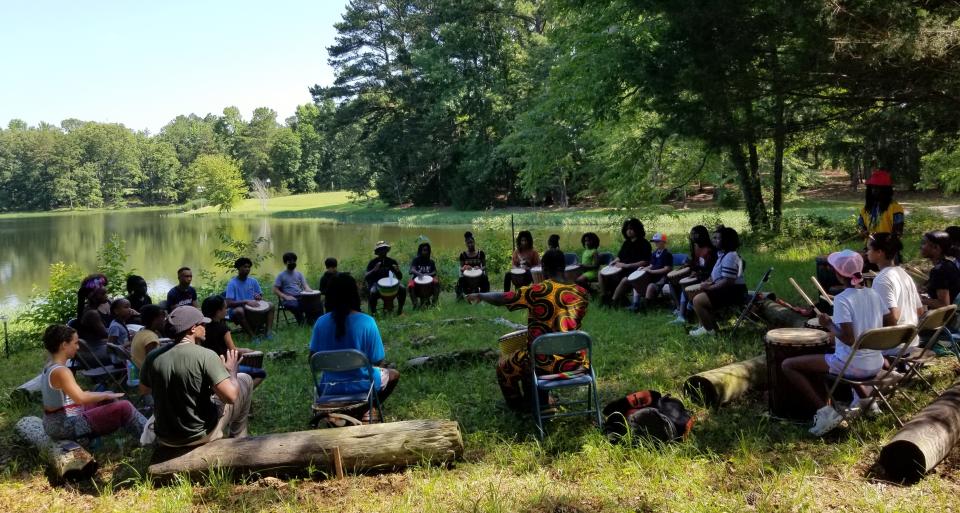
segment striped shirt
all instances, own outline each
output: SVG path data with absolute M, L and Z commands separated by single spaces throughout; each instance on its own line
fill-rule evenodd
M 733 279 L 737 285 L 745 285 L 743 273 L 743 262 L 736 251 L 730 252 L 718 252 L 718 258 L 711 273 L 711 281 L 716 282 L 722 279 Z

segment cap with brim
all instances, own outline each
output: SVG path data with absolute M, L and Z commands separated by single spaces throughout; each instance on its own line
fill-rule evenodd
M 857 285 L 862 281 L 863 258 L 860 253 L 847 249 L 842 251 L 831 253 L 828 257 L 828 262 L 835 270 L 840 275 L 850 279 L 852 284 Z
M 375 250 L 375 252 L 380 249 L 385 248 L 389 249 L 391 246 L 385 241 L 378 241 L 375 246 L 374 252 Z
M 865 183 L 866 185 L 875 186 L 885 186 L 889 187 L 892 186 L 892 179 L 890 174 L 888 171 L 880 169 L 874 169 L 869 179 Z
M 167 318 L 169 323 L 174 329 L 176 333 L 186 332 L 196 325 L 212 322 L 210 318 L 204 316 L 200 310 L 192 306 L 186 305 L 175 308 Z
M 656 233 L 655 233 L 651 240 L 653 242 L 667 242 L 667 238 L 666 234 L 660 232 Z

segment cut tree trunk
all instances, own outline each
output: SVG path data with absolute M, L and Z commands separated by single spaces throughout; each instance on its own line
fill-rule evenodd
M 765 300 L 759 303 L 759 314 L 766 320 L 769 327 L 774 328 L 804 328 L 807 318 L 780 304 L 775 301 Z
M 21 438 L 40 451 L 42 459 L 47 463 L 51 479 L 58 482 L 66 480 L 79 480 L 91 477 L 96 473 L 98 465 L 92 455 L 81 446 L 74 441 L 66 440 L 53 440 L 45 432 L 41 419 L 33 416 L 28 416 L 20 419 L 15 426 L 15 431 Z
M 765 389 L 767 385 L 766 356 L 758 356 L 749 360 L 733 363 L 720 368 L 699 373 L 688 378 L 684 385 L 685 392 L 694 400 L 708 406 L 720 406 L 741 397 L 749 391 Z
M 879 463 L 891 479 L 910 482 L 919 480 L 947 456 L 960 439 L 960 381 L 957 381 L 943 394 L 909 420 L 893 438 L 880 452 Z
M 187 473 L 193 476 L 198 476 L 214 467 L 228 468 L 240 473 L 254 472 L 285 475 L 306 473 L 309 467 L 333 474 L 334 465 L 333 450 L 339 448 L 344 470 L 358 472 L 390 470 L 420 463 L 439 464 L 451 463 L 462 456 L 463 442 L 458 423 L 454 421 L 424 420 L 407 421 L 275 434 L 235 439 L 221 439 L 198 447 L 174 449 L 160 447 L 155 452 L 148 473 L 155 478 L 169 478 L 175 473 Z

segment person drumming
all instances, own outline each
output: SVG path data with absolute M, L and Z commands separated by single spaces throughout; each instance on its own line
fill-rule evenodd
M 303 325 L 306 313 L 299 302 L 299 295 L 305 291 L 312 291 L 302 273 L 296 270 L 298 257 L 294 252 L 285 252 L 281 258 L 286 268 L 278 274 L 273 285 L 273 291 L 283 306 L 293 314 L 298 324 Z
M 249 275 L 252 267 L 252 261 L 246 257 L 240 257 L 235 262 L 234 266 L 237 271 L 237 276 L 233 277 L 227 284 L 225 296 L 229 310 L 228 318 L 241 326 L 252 339 L 256 340 L 256 334 L 255 329 L 260 327 L 251 325 L 244 306 L 258 306 L 263 299 L 263 294 L 259 282 Z M 266 313 L 266 338 L 271 340 L 275 311 L 274 304 L 268 303 L 269 307 Z
M 138 443 L 146 420 L 120 392 L 86 392 L 78 385 L 73 374 L 66 366 L 68 360 L 75 357 L 79 348 L 79 338 L 75 329 L 62 325 L 49 325 L 43 335 L 43 343 L 51 359 L 44 365 L 40 384 L 44 414 L 43 425 L 45 433 L 52 438 L 74 440 L 81 437 L 107 435 L 123 427 Z
M 236 372 L 249 375 L 252 379 L 252 388 L 256 389 L 268 375 L 264 369 L 247 366 L 242 364 L 242 356 L 253 350 L 246 348 L 237 348 L 233 340 L 232 335 L 226 323 L 227 306 L 224 297 L 217 295 L 213 295 L 204 299 L 201 306 L 201 313 L 211 321 L 205 325 L 205 338 L 200 341 L 200 345 L 215 352 L 218 356 L 225 358 L 228 351 L 236 350 L 240 358 Z
M 882 327 L 884 314 L 887 310 L 880 296 L 872 289 L 863 287 L 863 261 L 860 253 L 849 250 L 829 254 L 828 261 L 845 290 L 834 297 L 834 312 L 832 317 L 823 313 L 819 316 L 820 325 L 827 328 L 834 337 L 836 344 L 834 353 L 823 355 L 806 355 L 787 358 L 781 365 L 785 377 L 802 398 L 817 408 L 810 433 L 816 436 L 822 436 L 839 425 L 843 418 L 827 401 L 822 379 L 824 374 L 840 374 L 858 337 L 867 330 Z M 858 349 L 844 375 L 851 379 L 865 379 L 875 376 L 882 368 L 885 359 L 879 350 Z M 856 390 L 851 408 L 859 408 L 860 398 L 867 394 L 866 390 Z M 876 411 L 880 407 L 871 400 L 871 411 Z
M 378 241 L 374 248 L 375 257 L 368 263 L 364 279 L 369 290 L 368 305 L 371 315 L 376 314 L 376 304 L 382 297 L 378 283 L 381 279 L 389 277 L 390 272 L 398 282 L 403 278 L 398 263 L 387 255 L 391 247 L 386 241 Z M 406 289 L 398 286 L 397 295 L 397 316 L 401 315 L 406 298 Z M 387 304 L 385 301 L 385 309 Z
M 380 367 L 385 358 L 385 351 L 380 333 L 374 317 L 360 312 L 361 303 L 355 280 L 348 275 L 341 274 L 331 278 L 326 300 L 326 314 L 320 317 L 314 325 L 309 346 L 310 359 L 318 351 L 354 349 L 364 353 L 373 366 L 373 376 L 367 375 L 366 369 L 337 372 L 324 372 L 318 393 L 325 395 L 347 395 L 367 391 L 372 380 L 381 405 L 397 386 L 400 374 L 397 370 Z M 365 404 L 346 414 L 365 421 L 380 420 L 380 412 L 368 412 Z
M 634 284 L 635 298 L 629 310 L 633 312 L 638 312 L 646 308 L 647 304 L 658 296 L 666 282 L 666 275 L 673 270 L 673 254 L 666 248 L 667 238 L 666 234 L 658 232 L 651 239 L 656 248 L 651 256 L 650 264 L 646 269 L 645 275 Z
M 468 302 L 475 304 L 481 301 L 500 306 L 505 306 L 510 310 L 526 309 L 528 313 L 527 328 L 527 348 L 499 361 L 496 368 L 498 382 L 508 406 L 514 409 L 527 409 L 521 385 L 525 380 L 530 368 L 530 345 L 538 336 L 549 333 L 580 330 L 582 320 L 586 314 L 589 301 L 588 291 L 577 285 L 567 283 L 564 278 L 565 264 L 564 254 L 558 250 L 549 250 L 543 256 L 542 263 L 545 280 L 540 283 L 522 287 L 518 290 L 501 293 L 492 292 L 471 294 L 467 296 Z M 538 374 L 551 374 L 574 371 L 589 365 L 585 360 L 585 354 L 581 352 L 567 355 L 538 355 L 536 365 Z
M 414 308 L 421 306 L 419 297 L 415 290 L 416 284 L 414 279 L 426 277 L 431 279 L 429 286 L 433 305 L 437 304 L 440 293 L 440 285 L 437 273 L 437 268 L 435 262 L 431 259 L 432 249 L 429 242 L 423 242 L 418 246 L 417 255 L 412 259 L 409 270 L 411 277 L 407 285 L 408 291 L 410 297 Z
M 131 341 L 131 337 L 127 325 L 133 314 L 129 301 L 125 298 L 117 298 L 111 304 L 111 313 L 113 318 L 108 328 L 107 342 L 122 347 L 128 347 Z
M 193 275 L 192 270 L 188 267 L 180 267 L 177 272 L 178 284 L 167 292 L 166 307 L 167 311 L 170 312 L 180 306 L 188 305 L 198 308 L 198 298 L 196 290 L 191 286 Z
M 923 314 L 923 307 L 914 281 L 904 269 L 896 265 L 895 261 L 903 248 L 901 241 L 895 236 L 889 233 L 875 233 L 868 238 L 867 255 L 869 262 L 877 266 L 879 271 L 874 279 L 871 287 L 880 297 L 884 305 L 883 326 L 910 325 L 917 326 L 919 319 Z M 899 353 L 900 347 L 885 350 L 884 355 L 894 357 Z M 909 346 L 917 346 L 920 338 L 916 336 Z
M 85 277 L 82 281 L 77 293 L 77 300 L 76 317 L 79 321 L 86 309 L 90 294 L 95 290 L 101 287 L 105 289 L 108 284 L 108 280 L 106 276 L 102 274 L 92 274 Z
M 582 254 L 580 263 L 582 271 L 575 281 L 578 285 L 587 289 L 590 283 L 597 281 L 599 268 L 599 252 L 600 240 L 598 234 L 589 232 L 582 235 L 581 239 L 581 243 L 584 249 Z
M 533 246 L 533 238 L 531 232 L 524 230 L 518 233 L 516 240 L 516 248 L 513 252 L 511 260 L 512 268 L 517 269 L 522 269 L 527 272 L 522 275 L 516 275 L 509 270 L 504 277 L 504 292 L 509 292 L 512 285 L 523 286 L 518 284 L 528 285 L 532 280 L 530 273 L 530 268 L 541 265 L 540 256 Z
M 652 254 L 652 246 L 645 238 L 645 231 L 644 226 L 636 217 L 625 220 L 620 231 L 624 239 L 616 258 L 609 264 L 623 270 L 620 281 L 612 292 L 605 289 L 605 285 L 601 279 L 601 292 L 603 300 L 607 302 L 608 294 L 612 294 L 609 302 L 614 305 L 619 305 L 623 298 L 632 288 L 627 279 L 630 273 L 639 268 L 648 265 Z
M 458 280 L 456 291 L 458 301 L 463 298 L 465 294 L 479 292 L 489 292 L 490 288 L 490 284 L 486 271 L 486 260 L 485 253 L 481 250 L 477 249 L 473 233 L 469 231 L 464 233 L 464 239 L 466 250 L 459 255 L 460 271 L 460 276 Z M 482 273 L 479 278 L 472 280 L 464 275 L 464 271 L 472 271 L 477 269 Z
M 329 286 L 333 278 L 335 278 L 338 274 L 338 262 L 336 258 L 331 257 L 327 257 L 324 262 L 325 270 L 320 279 L 318 285 L 318 289 L 325 297 L 328 292 Z
M 141 373 L 140 390 L 143 395 L 152 394 L 154 399 L 155 433 L 159 444 L 170 447 L 181 447 L 201 445 L 224 437 L 238 438 L 247 437 L 247 420 L 251 402 L 251 376 L 237 373 L 238 353 L 234 350 L 227 350 L 225 357 L 218 357 L 214 352 L 199 345 L 206 336 L 205 323 L 211 322 L 199 310 L 191 306 L 181 306 L 170 313 L 168 320 L 176 334 L 174 343 L 151 352 L 146 358 Z
M 552 234 L 548 237 L 547 244 L 548 250 L 560 250 L 560 236 L 557 234 Z
M 700 322 L 700 326 L 688 333 L 694 337 L 705 336 L 713 336 L 718 328 L 717 324 L 714 318 L 713 310 L 720 306 L 742 306 L 746 301 L 747 290 L 744 278 L 743 261 L 737 252 L 740 245 L 739 235 L 734 228 L 723 227 L 719 229 L 717 242 L 718 252 L 718 259 L 712 271 L 709 279 L 701 283 L 700 291 L 692 299 L 694 309 Z
M 691 229 L 689 236 L 690 258 L 686 265 L 690 270 L 690 276 L 696 278 L 700 282 L 708 279 L 716 262 L 716 251 L 710 233 L 704 225 L 696 225 Z M 678 281 L 671 283 L 671 290 L 677 308 L 674 312 L 675 318 L 669 324 L 684 325 L 687 321 L 687 316 L 692 307 L 685 292 Z
M 960 270 L 950 261 L 946 257 L 956 257 L 949 235 L 943 231 L 933 231 L 924 233 L 920 250 L 921 256 L 930 260 L 933 266 L 929 273 L 925 295 L 921 296 L 921 302 L 928 310 L 954 304 L 960 291 Z
M 893 185 L 890 173 L 886 170 L 880 169 L 874 169 L 869 179 L 865 182 L 866 188 L 864 206 L 860 209 L 857 221 L 857 229 L 862 238 L 866 239 L 871 233 L 891 233 L 898 237 L 902 236 L 904 228 L 904 209 L 899 203 L 893 200 Z

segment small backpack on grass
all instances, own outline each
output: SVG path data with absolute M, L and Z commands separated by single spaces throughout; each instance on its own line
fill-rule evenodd
M 609 403 L 603 409 L 605 420 L 605 431 L 610 441 L 619 441 L 629 432 L 636 436 L 643 436 L 662 442 L 682 440 L 689 434 L 694 422 L 694 417 L 690 411 L 686 409 L 681 401 L 668 395 L 663 397 L 657 390 L 643 390 Z

